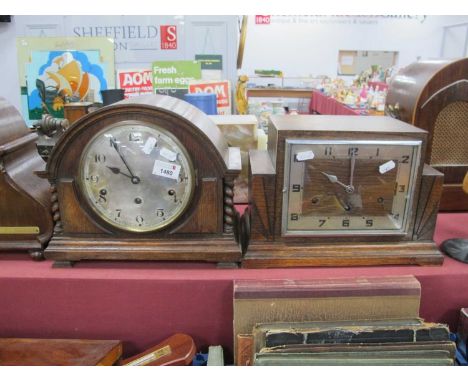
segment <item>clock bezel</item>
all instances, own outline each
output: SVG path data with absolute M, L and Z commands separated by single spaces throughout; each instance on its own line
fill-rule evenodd
M 145 235 L 159 232 L 176 223 L 180 216 L 182 216 L 189 208 L 194 196 L 197 180 L 197 175 L 193 165 L 193 161 L 185 147 L 179 139 L 172 133 L 162 126 L 157 124 L 142 120 L 125 120 L 112 123 L 104 128 L 98 130 L 88 141 L 81 152 L 78 167 L 77 181 L 80 199 L 86 203 L 86 210 L 90 212 L 94 220 L 102 222 L 105 227 L 109 227 L 113 230 L 130 234 L 138 234 Z M 126 227 L 116 224 L 104 215 L 91 203 L 86 190 L 86 186 L 84 180 L 84 170 L 85 158 L 88 151 L 93 142 L 108 131 L 116 127 L 127 126 L 133 126 L 138 125 L 147 127 L 163 133 L 168 136 L 177 144 L 187 161 L 191 177 L 191 185 L 189 195 L 184 201 L 183 207 L 174 215 L 155 228 L 154 226 L 149 229 L 141 229 L 134 227 Z
M 350 139 L 290 139 L 286 138 L 284 142 L 285 147 L 284 156 L 284 172 L 282 189 L 283 193 L 282 201 L 281 222 L 281 236 L 286 238 L 313 237 L 338 237 L 361 236 L 370 237 L 374 236 L 397 237 L 403 237 L 409 234 L 409 226 L 411 219 L 411 212 L 413 208 L 418 171 L 418 167 L 421 160 L 421 151 L 423 142 L 420 140 L 414 140 Z M 409 179 L 410 183 L 408 189 L 409 201 L 406 203 L 403 221 L 400 229 L 390 230 L 375 229 L 363 230 L 291 230 L 287 230 L 288 221 L 290 182 L 291 149 L 294 144 L 323 144 L 332 146 L 337 144 L 348 145 L 354 144 L 359 145 L 367 144 L 380 145 L 412 146 L 416 148 L 416 153 L 412 159 Z

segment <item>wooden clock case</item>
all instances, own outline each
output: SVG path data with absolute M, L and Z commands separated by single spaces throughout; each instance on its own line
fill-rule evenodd
M 47 180 L 38 178 L 34 173 L 44 169 L 45 163 L 39 155 L 36 148 L 37 134 L 32 133 L 17 110 L 4 99 L 0 97 L 0 251 L 29 251 L 32 258 L 38 260 L 43 258 L 43 250 L 52 235 L 53 225 L 50 209 L 51 203 L 49 189 L 49 184 Z
M 402 69 L 391 81 L 386 101 L 386 110 L 389 115 L 428 131 L 429 135 L 426 156 L 426 162 L 436 169 L 444 173 L 444 184 L 440 210 L 449 211 L 459 211 L 468 210 L 468 195 L 464 194 L 462 188 L 463 179 L 468 170 L 468 57 L 454 61 L 440 60 L 416 62 Z
M 328 116 L 273 116 L 270 120 L 267 151 L 250 150 L 249 187 L 249 206 L 242 219 L 243 247 L 248 248 L 243 260 L 244 267 L 338 266 L 417 264 L 422 265 L 443 263 L 443 257 L 432 239 L 444 175 L 424 164 L 424 155 L 428 132 L 388 117 Z M 417 168 L 414 200 L 410 214 L 409 228 L 406 235 L 384 237 L 374 236 L 294 237 L 283 236 L 281 231 L 285 153 L 285 139 L 315 139 L 408 140 L 408 138 L 422 141 L 421 156 Z
M 62 135 L 53 150 L 47 165 L 46 174 L 51 184 L 53 203 L 52 208 L 55 227 L 53 236 L 45 253 L 46 258 L 65 263 L 86 259 L 91 260 L 111 259 L 116 260 L 186 260 L 220 262 L 233 262 L 241 260 L 241 253 L 237 240 L 238 215 L 233 206 L 233 184 L 240 171 L 240 164 L 233 163 L 233 153 L 228 147 L 219 129 L 205 114 L 186 102 L 167 96 L 150 95 L 125 100 L 100 109 L 81 118 Z M 84 200 L 78 187 L 79 161 L 84 147 L 94 135 L 111 124 L 123 121 L 138 121 L 156 124 L 172 133 L 182 144 L 190 155 L 195 171 L 195 188 L 190 205 L 177 220 L 161 230 L 149 233 L 130 233 L 111 226 L 97 216 Z

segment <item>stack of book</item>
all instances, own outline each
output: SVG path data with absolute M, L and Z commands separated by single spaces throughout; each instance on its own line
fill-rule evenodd
M 420 284 L 413 276 L 334 279 L 300 281 L 286 280 L 252 281 L 246 280 L 234 282 L 234 320 L 235 360 L 237 365 L 427 365 L 453 365 L 456 345 L 450 340 L 448 327 L 443 324 L 425 322 L 419 318 Z

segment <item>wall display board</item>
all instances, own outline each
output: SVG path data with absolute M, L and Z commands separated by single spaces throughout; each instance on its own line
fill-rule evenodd
M 338 66 L 337 75 L 356 75 L 373 67 L 379 66 L 386 70 L 396 65 L 398 60 L 398 52 L 380 51 L 356 50 L 340 50 L 338 53 Z
M 78 102 L 88 100 L 99 102 L 101 98 L 100 91 L 115 87 L 113 42 L 107 38 L 18 38 L 17 43 L 19 79 L 22 97 L 22 112 L 27 124 L 40 119 L 44 110 L 55 117 L 63 118 L 63 104 L 70 102 Z
M 201 64 L 202 75 L 202 79 L 207 80 L 222 80 L 223 68 L 223 59 L 222 61 L 223 56 L 221 55 L 195 54 L 195 60 L 200 62 Z

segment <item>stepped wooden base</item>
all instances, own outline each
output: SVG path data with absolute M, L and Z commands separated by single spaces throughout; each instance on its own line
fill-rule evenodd
M 267 243 L 251 243 L 242 262 L 242 267 L 247 268 L 299 267 L 306 266 L 352 266 L 375 265 L 442 265 L 444 257 L 433 242 L 384 243 L 378 244 L 334 244 L 303 246 L 295 244 L 289 244 L 271 242 Z
M 41 244 L 38 240 L 12 240 L 10 241 L 0 241 L 0 252 L 4 251 L 13 252 L 28 252 L 33 260 L 43 260 L 44 258 L 43 252 L 43 248 Z
M 164 240 L 118 239 L 82 237 L 72 237 L 58 236 L 52 238 L 45 252 L 45 257 L 51 260 L 73 262 L 84 260 L 160 260 L 164 261 L 181 260 L 215 262 L 237 262 L 241 260 L 241 253 L 239 247 L 232 237 L 197 240 L 192 239 Z

